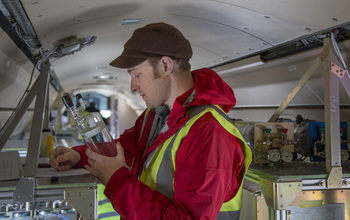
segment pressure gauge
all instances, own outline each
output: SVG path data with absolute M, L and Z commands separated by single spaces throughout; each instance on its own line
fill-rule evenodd
M 281 159 L 285 162 L 287 163 L 292 161 L 293 157 L 293 153 L 292 152 L 288 150 L 284 150 L 281 154 Z
M 272 162 L 276 162 L 280 160 L 281 156 L 279 151 L 277 149 L 273 149 L 269 151 L 268 152 L 267 159 Z
M 349 152 L 345 149 L 341 149 L 341 160 L 344 161 L 348 160 L 349 158 Z

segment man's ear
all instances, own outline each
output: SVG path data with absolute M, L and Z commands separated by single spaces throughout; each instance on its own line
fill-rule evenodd
M 160 60 L 159 64 L 161 69 L 165 74 L 165 75 L 169 75 L 173 72 L 174 68 L 174 62 L 171 58 L 167 56 L 163 56 Z

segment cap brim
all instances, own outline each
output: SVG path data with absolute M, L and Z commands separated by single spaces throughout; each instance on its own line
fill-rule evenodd
M 120 56 L 118 57 L 110 63 L 110 65 L 118 68 L 122 68 L 125 69 L 130 68 L 136 66 L 140 64 L 146 60 L 146 58 L 140 58 L 130 57 Z

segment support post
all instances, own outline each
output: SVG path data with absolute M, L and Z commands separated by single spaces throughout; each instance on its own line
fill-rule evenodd
M 45 113 L 44 114 L 47 98 L 50 66 L 48 61 L 46 60 L 42 62 L 40 74 L 37 80 L 38 84 L 36 94 L 35 108 L 29 141 L 26 159 L 24 171 L 24 177 L 35 177 L 37 173 L 38 160 L 39 156 L 39 152 L 41 140 L 43 124 Z
M 340 124 L 339 101 L 339 76 L 331 72 L 331 61 L 336 62 L 337 60 L 335 56 L 333 50 L 331 46 L 329 56 L 324 65 L 323 71 L 324 71 L 324 106 L 325 112 L 325 137 L 326 141 L 325 145 L 326 151 L 326 168 L 328 175 L 331 171 L 332 167 L 341 167 L 340 144 Z M 328 37 L 324 41 L 329 44 L 333 46 L 331 41 Z

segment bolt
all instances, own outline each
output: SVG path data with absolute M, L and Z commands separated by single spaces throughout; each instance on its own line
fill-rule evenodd
M 321 187 L 325 187 L 326 183 L 325 184 L 325 180 L 320 180 L 322 181 L 319 181 L 318 185 Z

